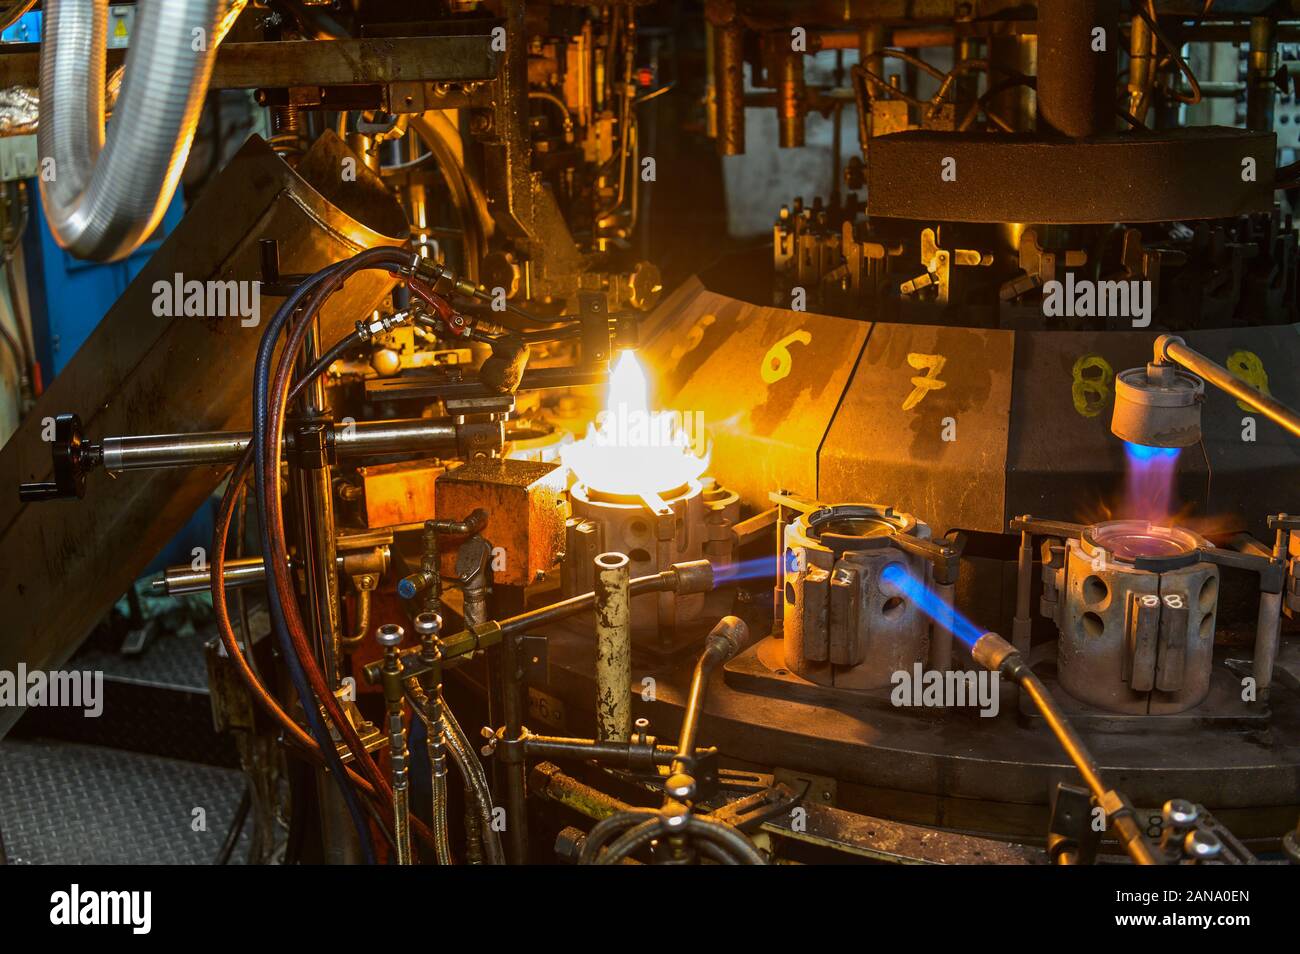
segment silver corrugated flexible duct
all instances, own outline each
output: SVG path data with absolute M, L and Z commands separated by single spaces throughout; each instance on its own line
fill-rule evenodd
M 133 252 L 159 224 L 177 186 L 191 146 L 219 42 L 245 3 L 239 0 L 141 0 L 113 120 L 105 138 L 105 59 L 108 0 L 46 0 L 40 67 L 39 177 L 44 211 L 58 244 L 79 258 L 112 262 Z

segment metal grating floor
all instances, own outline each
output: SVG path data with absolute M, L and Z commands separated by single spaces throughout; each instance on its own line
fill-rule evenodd
M 10 864 L 211 864 L 219 852 L 243 790 L 243 776 L 236 771 L 89 745 L 12 739 L 0 742 L 0 828 Z M 247 825 L 231 861 L 242 864 L 247 852 Z M 193 831 L 194 808 L 205 809 L 206 831 Z

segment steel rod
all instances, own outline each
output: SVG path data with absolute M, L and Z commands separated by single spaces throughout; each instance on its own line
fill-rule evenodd
M 103 467 L 110 472 L 236 463 L 252 439 L 250 432 L 198 432 L 189 434 L 126 436 L 104 438 L 100 446 Z M 334 451 L 341 456 L 349 456 L 454 449 L 458 443 L 456 425 L 436 423 L 421 419 L 337 423 L 333 425 Z
M 1176 336 L 1164 335 L 1157 339 L 1155 346 L 1156 362 L 1171 361 L 1196 374 L 1226 393 L 1250 406 L 1295 436 L 1300 438 L 1300 413 L 1272 397 L 1262 393 L 1239 379 L 1229 371 L 1206 356 L 1189 347 L 1184 340 Z

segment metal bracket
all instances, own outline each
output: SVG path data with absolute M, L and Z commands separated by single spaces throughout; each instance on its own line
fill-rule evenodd
M 1072 853 L 1074 863 L 1086 865 L 1094 863 L 1100 841 L 1100 833 L 1093 828 L 1092 821 L 1093 806 L 1090 794 L 1086 789 L 1060 782 L 1053 793 L 1052 808 L 1047 841 L 1047 850 L 1054 863 L 1062 854 Z
M 524 665 L 524 683 L 540 687 L 549 685 L 549 642 L 546 637 L 538 635 L 524 635 L 520 641 L 520 652 Z
M 991 254 L 969 249 L 943 249 L 938 244 L 936 230 L 928 228 L 921 232 L 921 262 L 927 272 L 899 285 L 901 295 L 913 295 L 929 287 L 936 287 L 936 300 L 941 303 L 948 303 L 951 287 L 952 270 L 955 266 L 976 267 L 988 267 L 994 262 Z

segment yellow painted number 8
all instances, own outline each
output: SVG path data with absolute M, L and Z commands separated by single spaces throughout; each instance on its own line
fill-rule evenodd
M 1112 367 L 1102 356 L 1091 354 L 1078 358 L 1073 367 L 1072 399 L 1075 410 L 1082 416 L 1091 418 L 1099 415 L 1109 403 L 1111 397 L 1114 374 Z
M 1236 377 L 1265 395 L 1270 395 L 1268 376 L 1258 355 L 1252 351 L 1239 350 L 1232 353 L 1228 358 L 1226 364 L 1227 369 Z M 1249 412 L 1255 411 L 1251 406 L 1239 400 L 1237 404 L 1241 410 Z

